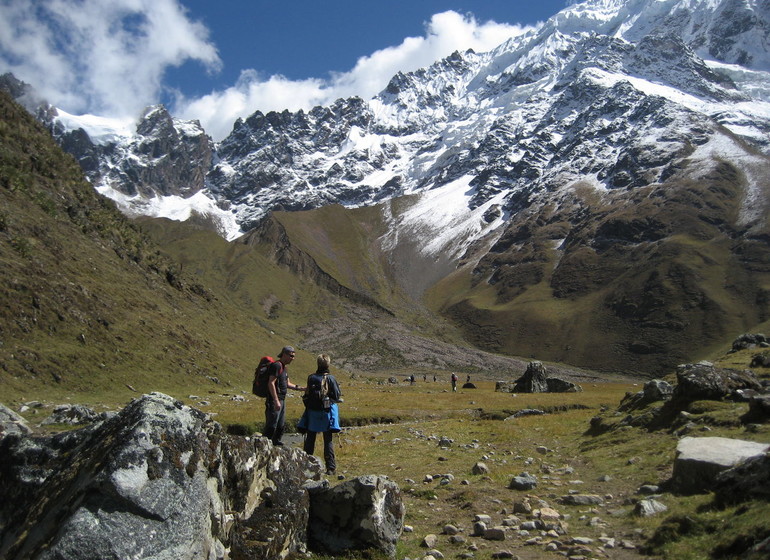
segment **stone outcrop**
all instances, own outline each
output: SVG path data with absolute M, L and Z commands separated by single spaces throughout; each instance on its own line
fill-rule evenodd
M 723 399 L 744 400 L 739 392 L 747 390 L 762 392 L 764 388 L 751 371 L 745 371 L 722 368 L 718 368 L 709 363 L 679 365 L 677 372 L 677 383 L 672 396 L 677 399 L 696 400 L 718 400 Z
M 38 437 L 7 433 L 0 441 L 0 557 L 8 560 L 74 558 L 85 560 L 109 558 L 200 559 L 249 558 L 278 559 L 306 551 L 313 488 L 323 487 L 320 461 L 297 448 L 274 447 L 267 438 L 229 435 L 209 416 L 163 394 L 155 393 L 136 399 L 117 414 L 80 429 L 51 436 Z M 368 541 L 371 548 L 394 549 L 393 534 L 399 537 L 401 518 L 395 518 L 386 548 L 374 537 Z M 347 497 L 360 507 L 368 501 L 357 487 L 339 497 L 339 505 Z M 402 507 L 399 493 L 388 486 L 390 508 Z M 372 517 L 363 516 L 361 523 L 372 523 Z
M 684 437 L 678 442 L 670 485 L 673 491 L 685 494 L 704 492 L 712 490 L 718 475 L 722 472 L 738 465 L 750 458 L 762 456 L 770 449 L 770 444 L 765 444 L 741 440 L 719 437 Z
M 536 361 L 532 361 L 527 366 L 525 373 L 511 385 L 505 382 L 498 382 L 496 385 L 496 391 L 506 392 L 527 393 L 558 392 L 579 392 L 583 389 L 578 385 L 571 382 L 554 377 L 548 377 L 545 366 L 542 362 Z
M 730 504 L 736 504 L 751 500 L 761 499 L 770 502 L 770 455 L 766 453 L 749 458 L 735 466 L 719 473 L 716 477 L 714 488 L 716 502 L 721 505 Z
M 23 417 L 4 405 L 0 404 L 0 437 L 11 434 L 29 434 L 31 431 Z

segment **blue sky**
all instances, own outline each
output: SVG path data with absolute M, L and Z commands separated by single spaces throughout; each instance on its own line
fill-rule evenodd
M 220 139 L 231 129 L 234 118 L 247 116 L 255 111 L 308 108 L 354 94 L 369 98 L 381 90 L 396 71 L 410 71 L 429 64 L 459 49 L 489 50 L 506 39 L 551 16 L 566 6 L 568 0 L 388 0 L 380 2 L 357 0 L 1 0 L 0 5 L 0 72 L 10 71 L 33 86 L 53 104 L 73 114 L 89 113 L 114 118 L 135 118 L 144 107 L 161 101 L 180 118 L 198 118 L 214 139 Z

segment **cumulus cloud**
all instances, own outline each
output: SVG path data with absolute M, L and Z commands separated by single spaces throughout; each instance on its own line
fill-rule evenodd
M 184 118 L 199 119 L 207 132 L 215 139 L 221 139 L 229 133 L 236 118 L 245 117 L 256 111 L 309 109 L 316 105 L 326 105 L 337 99 L 355 95 L 368 99 L 380 92 L 397 72 L 408 72 L 431 64 L 457 50 L 473 49 L 479 53 L 491 50 L 509 38 L 523 33 L 530 28 L 493 22 L 479 23 L 472 15 L 462 16 L 452 10 L 434 15 L 426 25 L 426 36 L 405 38 L 399 45 L 386 48 L 359 59 L 353 69 L 348 72 L 335 74 L 328 80 L 317 79 L 298 81 L 289 80 L 281 76 L 274 76 L 264 79 L 254 70 L 243 71 L 235 86 L 195 99 L 186 99 L 180 95 L 177 100 L 175 112 Z
M 32 84 L 43 97 L 70 112 L 89 112 L 118 117 L 135 116 L 146 106 L 158 102 L 163 87 L 162 80 L 166 70 L 190 60 L 198 61 L 209 71 L 216 71 L 222 63 L 204 25 L 190 20 L 176 0 L 4 0 L 0 5 L 0 62 L 19 78 Z
M 253 69 L 243 69 L 236 84 L 194 99 L 164 87 L 163 78 L 167 69 L 192 61 L 200 62 L 201 71 L 217 72 L 223 64 L 204 24 L 190 20 L 185 8 L 176 0 L 0 0 L 0 65 L 34 87 L 47 100 L 70 113 L 87 113 L 116 118 L 137 117 L 145 107 L 159 102 L 162 97 L 173 98 L 172 114 L 182 118 L 200 120 L 207 132 L 217 141 L 227 135 L 238 117 L 245 117 L 256 111 L 308 109 L 354 95 L 368 99 L 380 92 L 397 72 L 409 72 L 428 65 L 458 50 L 475 49 L 478 53 L 491 50 L 507 39 L 525 32 L 528 28 L 489 21 L 481 23 L 472 16 L 449 11 L 434 15 L 426 24 L 424 36 L 406 38 L 400 43 L 361 57 L 350 71 L 334 74 L 325 79 L 291 80 L 279 75 L 265 76 Z

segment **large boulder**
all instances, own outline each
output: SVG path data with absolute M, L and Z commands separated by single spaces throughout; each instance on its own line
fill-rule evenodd
M 348 550 L 377 550 L 392 556 L 396 553 L 396 544 L 403 529 L 405 509 L 398 486 L 384 476 L 367 475 L 344 482 L 332 488 L 316 487 L 311 489 L 311 518 L 308 533 L 308 543 L 312 549 L 336 555 Z
M 533 361 L 529 363 L 525 372 L 515 383 L 514 392 L 531 393 L 535 393 L 548 392 L 548 385 L 546 371 L 544 364 L 538 361 Z
M 514 384 L 509 392 L 526 393 L 557 392 L 579 392 L 583 390 L 579 385 L 554 377 L 548 377 L 546 369 L 543 363 L 538 361 L 533 361 L 529 363 L 525 372 Z
M 304 549 L 309 515 L 309 495 L 305 487 L 320 480 L 321 464 L 296 448 L 275 448 L 267 439 L 230 436 L 207 415 L 165 395 L 156 393 L 134 400 L 116 416 L 78 430 L 48 437 L 6 436 L 0 442 L 0 557 L 7 559 L 34 559 L 77 558 L 81 560 L 112 558 L 207 559 L 256 557 L 275 560 Z
M 770 444 L 765 444 L 741 440 L 719 437 L 684 437 L 678 442 L 672 476 L 670 483 L 671 490 L 684 494 L 707 492 L 713 490 L 717 475 L 753 457 L 764 455 L 770 448 Z
M 70 425 L 88 424 L 100 420 L 100 415 L 90 408 L 82 405 L 74 405 L 64 404 L 55 407 L 52 414 L 41 422 L 41 425 L 61 424 Z
M 746 459 L 735 466 L 721 472 L 717 475 L 714 489 L 716 502 L 723 505 L 740 503 L 750 500 L 759 500 L 770 501 L 770 454 L 765 453 Z
M 759 347 L 768 347 L 769 342 L 766 336 L 760 333 L 747 333 L 741 335 L 734 340 L 732 344 L 732 351 L 735 352 L 743 349 L 747 349 Z
M 709 363 L 679 365 L 677 372 L 677 384 L 674 390 L 673 397 L 682 400 L 710 400 L 733 399 L 741 400 L 740 391 L 750 390 L 762 393 L 764 388 L 751 371 L 746 371 L 718 368 Z

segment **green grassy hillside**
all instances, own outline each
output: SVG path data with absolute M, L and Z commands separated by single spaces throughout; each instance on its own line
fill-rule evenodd
M 3 93 L 0 98 L 0 273 L 2 280 L 0 315 L 0 380 L 5 398 L 44 398 L 47 394 L 100 396 L 107 402 L 123 402 L 135 392 L 161 390 L 176 394 L 228 387 L 232 390 L 247 389 L 253 367 L 261 353 L 275 353 L 284 342 L 281 331 L 273 334 L 244 306 L 216 295 L 205 279 L 160 254 L 159 248 L 87 183 L 75 161 L 61 151 L 44 128 Z M 302 354 L 298 362 L 309 366 L 313 357 Z

